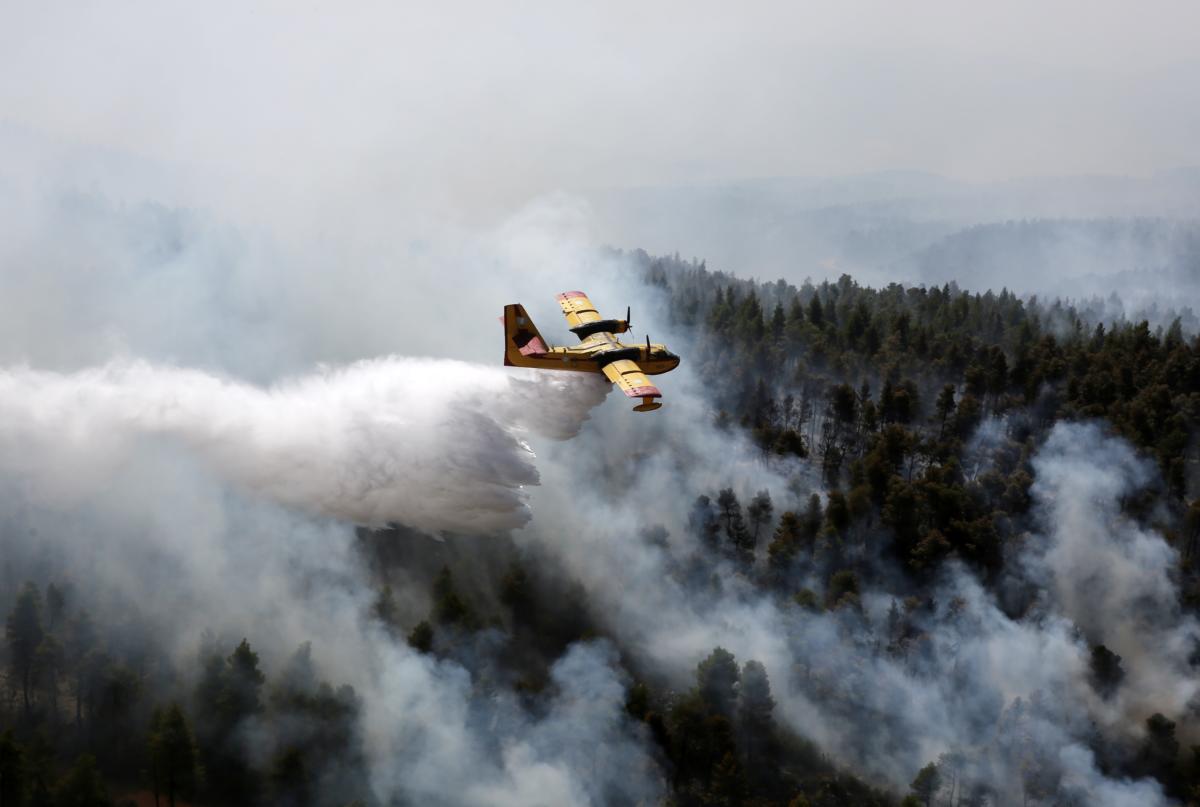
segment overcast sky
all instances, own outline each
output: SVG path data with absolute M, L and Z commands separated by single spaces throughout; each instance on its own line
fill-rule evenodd
M 1200 162 L 1200 5 L 1193 2 L 1029 2 L 645 3 L 341 3 L 337 15 L 301 3 L 19 3 L 0 0 L 0 122 L 69 143 L 105 146 L 153 160 L 193 183 L 208 184 L 253 205 L 321 196 L 324 205 L 369 196 L 477 213 L 497 212 L 549 191 L 699 182 L 758 176 L 844 174 L 896 168 L 926 170 L 968 179 L 1092 172 L 1140 174 Z

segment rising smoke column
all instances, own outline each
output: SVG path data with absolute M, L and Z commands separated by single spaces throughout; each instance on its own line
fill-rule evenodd
M 1092 644 L 1104 644 L 1121 655 L 1128 678 L 1114 702 L 1103 710 L 1106 724 L 1139 724 L 1155 711 L 1180 715 L 1200 690 L 1189 661 L 1200 638 L 1200 625 L 1180 607 L 1179 591 L 1171 571 L 1179 566 L 1175 551 L 1159 534 L 1121 512 L 1123 498 L 1157 483 L 1157 470 L 1126 442 L 1106 436 L 1097 424 L 1057 424 L 1033 462 L 1035 482 L 1031 491 L 1046 534 L 1027 551 L 1022 560 L 1027 576 L 1040 587 L 1051 608 L 1069 619 Z
M 230 479 L 282 504 L 370 527 L 399 522 L 424 531 L 488 532 L 521 526 L 530 518 L 523 489 L 540 481 L 527 437 L 570 438 L 609 390 L 602 379 L 572 374 L 514 372 L 459 362 L 392 357 L 361 362 L 261 388 L 198 371 L 122 361 L 66 375 L 15 367 L 0 371 L 0 469 L 21 474 L 35 494 L 59 495 L 69 488 L 99 484 L 142 441 L 170 441 L 186 449 Z
M 1092 804 L 1122 807 L 1168 803 L 1157 781 L 1106 775 L 1092 751 L 1097 726 L 1118 743 L 1137 744 L 1149 714 L 1182 715 L 1197 688 L 1185 660 L 1196 628 L 1177 608 L 1178 591 L 1169 576 L 1173 552 L 1160 535 L 1121 514 L 1121 499 L 1155 482 L 1154 469 L 1125 442 L 1092 425 L 1058 424 L 1035 455 L 1034 531 L 1017 551 L 1012 570 L 1044 591 L 1038 607 L 1022 618 L 1009 616 L 968 568 L 950 562 L 930 589 L 932 606 L 911 616 L 918 642 L 898 654 L 887 650 L 889 610 L 905 598 L 904 587 L 883 580 L 862 590 L 862 607 L 815 614 L 765 592 L 731 565 L 719 560 L 699 578 L 681 573 L 704 548 L 687 528 L 687 510 L 696 494 L 732 484 L 742 499 L 768 488 L 780 510 L 807 497 L 788 493 L 802 467 L 769 464 L 739 436 L 715 432 L 701 417 L 687 417 L 690 397 L 679 396 L 675 416 L 637 429 L 616 429 L 603 411 L 598 425 L 568 446 L 552 446 L 546 455 L 547 484 L 534 495 L 539 518 L 518 537 L 557 559 L 585 587 L 593 613 L 639 664 L 680 687 L 691 686 L 696 664 L 719 644 L 742 660 L 762 660 L 770 676 L 778 720 L 819 744 L 828 755 L 903 793 L 919 768 L 949 751 L 963 754 L 972 780 L 987 785 L 1002 803 L 1020 803 L 1023 772 L 1034 762 L 1059 775 L 1062 790 Z M 1113 699 L 1100 698 L 1089 682 L 1089 645 L 1103 641 L 1127 660 L 1128 681 Z M 603 455 L 638 457 L 621 473 L 601 474 L 595 466 Z M 575 525 L 568 542 L 541 527 L 569 516 Z M 647 540 L 646 527 L 665 526 L 665 540 Z M 821 590 L 823 579 L 793 582 Z

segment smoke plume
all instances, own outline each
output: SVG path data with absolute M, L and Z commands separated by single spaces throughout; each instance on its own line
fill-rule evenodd
M 675 416 L 645 427 L 650 434 L 601 426 L 566 447 L 553 449 L 547 458 L 553 481 L 535 495 L 535 508 L 552 523 L 569 513 L 577 520 L 569 542 L 528 527 L 521 538 L 557 558 L 586 586 L 595 614 L 642 666 L 684 687 L 696 665 L 715 645 L 766 664 L 781 721 L 835 758 L 903 793 L 918 768 L 944 754 L 960 756 L 965 778 L 988 788 L 1001 804 L 1020 803 L 1024 777 L 1035 762 L 1083 802 L 1114 807 L 1167 804 L 1158 782 L 1107 776 L 1088 745 L 1098 724 L 1130 744 L 1140 740 L 1145 719 L 1156 711 L 1182 716 L 1197 689 L 1186 659 L 1197 635 L 1194 620 L 1179 613 L 1177 588 L 1167 573 L 1172 552 L 1161 536 L 1121 514 L 1121 502 L 1156 481 L 1152 467 L 1127 444 L 1093 425 L 1059 424 L 1036 456 L 1035 527 L 1015 565 L 1024 582 L 1042 587 L 1042 597 L 1030 612 L 1012 617 L 967 569 L 950 563 L 930 590 L 929 606 L 908 617 L 915 640 L 893 644 L 888 612 L 907 596 L 901 578 L 880 580 L 862 591 L 862 609 L 814 613 L 766 594 L 726 560 L 710 560 L 703 574 L 688 573 L 707 551 L 686 527 L 689 494 L 732 482 L 743 500 L 766 488 L 781 509 L 799 507 L 812 480 L 801 463 L 771 463 L 735 435 L 721 433 L 677 408 Z M 581 441 L 586 450 L 638 456 L 635 472 L 595 499 L 580 492 L 595 470 L 577 462 Z M 1115 698 L 1100 698 L 1089 683 L 1089 646 L 1104 642 L 1127 661 L 1129 678 Z M 647 541 L 647 529 L 663 527 L 665 540 Z M 823 580 L 808 578 L 791 584 L 821 589 Z M 604 433 L 605 449 L 588 444 Z

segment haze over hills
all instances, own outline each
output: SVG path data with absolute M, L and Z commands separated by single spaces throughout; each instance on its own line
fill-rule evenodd
M 0 13 L 0 783 L 1 807 L 128 807 L 130 802 L 252 807 L 1200 807 L 1200 270 L 1200 148 L 1200 4 L 1061 2 L 645 3 L 361 3 L 345 9 L 297 3 L 46 2 Z M 580 288 L 624 345 L 603 340 L 595 363 L 629 361 L 652 338 L 683 358 L 659 383 L 662 411 L 637 414 L 602 374 L 511 367 L 501 306 L 521 302 L 549 344 L 576 344 L 555 294 Z
M 1147 303 L 1145 289 L 1164 288 L 1164 276 L 1188 283 L 1187 304 L 1195 305 L 1195 278 L 1200 276 L 1200 170 L 1181 169 L 1148 176 L 1069 176 L 1032 178 L 992 183 L 972 183 L 921 172 L 887 172 L 844 177 L 763 179 L 708 185 L 633 188 L 588 193 L 601 235 L 617 245 L 638 244 L 653 252 L 674 252 L 703 257 L 711 268 L 767 279 L 835 278 L 844 271 L 871 282 L 957 283 L 978 291 L 1001 284 L 1019 292 L 1080 297 L 1113 292 L 1108 281 L 1114 274 L 1132 302 Z M 1179 304 L 1178 289 L 1171 288 L 1172 302 Z
M 1080 299 L 1118 294 L 1130 312 L 1155 306 L 1200 309 L 1200 168 L 1180 168 L 1146 176 L 1068 175 L 976 183 L 927 172 L 895 170 L 843 176 L 750 178 L 738 181 L 567 191 L 565 199 L 585 201 L 589 237 L 615 247 L 701 258 L 711 268 L 766 280 L 834 279 L 846 272 L 867 283 L 956 284 L 970 290 L 1009 288 L 1017 293 Z M 30 195 L 69 188 L 84 194 L 101 189 L 115 203 L 163 195 L 183 201 L 199 193 L 195 179 L 177 164 L 115 149 L 71 142 L 0 120 L 0 147 L 8 157 L 0 171 L 0 198 L 14 208 L 26 205 Z M 427 225 L 400 234 L 418 244 L 430 239 Z M 252 205 L 244 216 L 277 215 Z

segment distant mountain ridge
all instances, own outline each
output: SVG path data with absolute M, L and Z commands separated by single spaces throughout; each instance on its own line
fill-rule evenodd
M 956 282 L 963 287 L 977 289 L 1006 287 L 1036 293 L 1068 297 L 1106 294 L 1119 287 L 1125 297 L 1146 299 L 1152 292 L 1173 296 L 1194 293 L 1200 273 L 1200 220 L 1140 219 L 1037 219 L 977 225 L 954 233 L 894 263 L 892 272 L 925 283 Z
M 938 283 L 954 280 L 968 289 L 1009 288 L 1017 292 L 1074 296 L 1104 292 L 1106 276 L 1119 282 L 1123 297 L 1140 298 L 1138 271 L 1167 270 L 1183 279 L 1194 297 L 1193 276 L 1200 275 L 1200 170 L 1187 168 L 1146 177 L 1100 176 L 1042 177 L 991 183 L 971 183 L 919 172 L 902 171 L 833 178 L 763 178 L 722 184 L 612 190 L 588 194 L 600 236 L 616 246 L 638 245 L 652 251 L 704 258 L 710 267 L 765 279 L 783 278 L 792 282 L 837 277 L 845 271 L 879 286 L 889 282 Z

